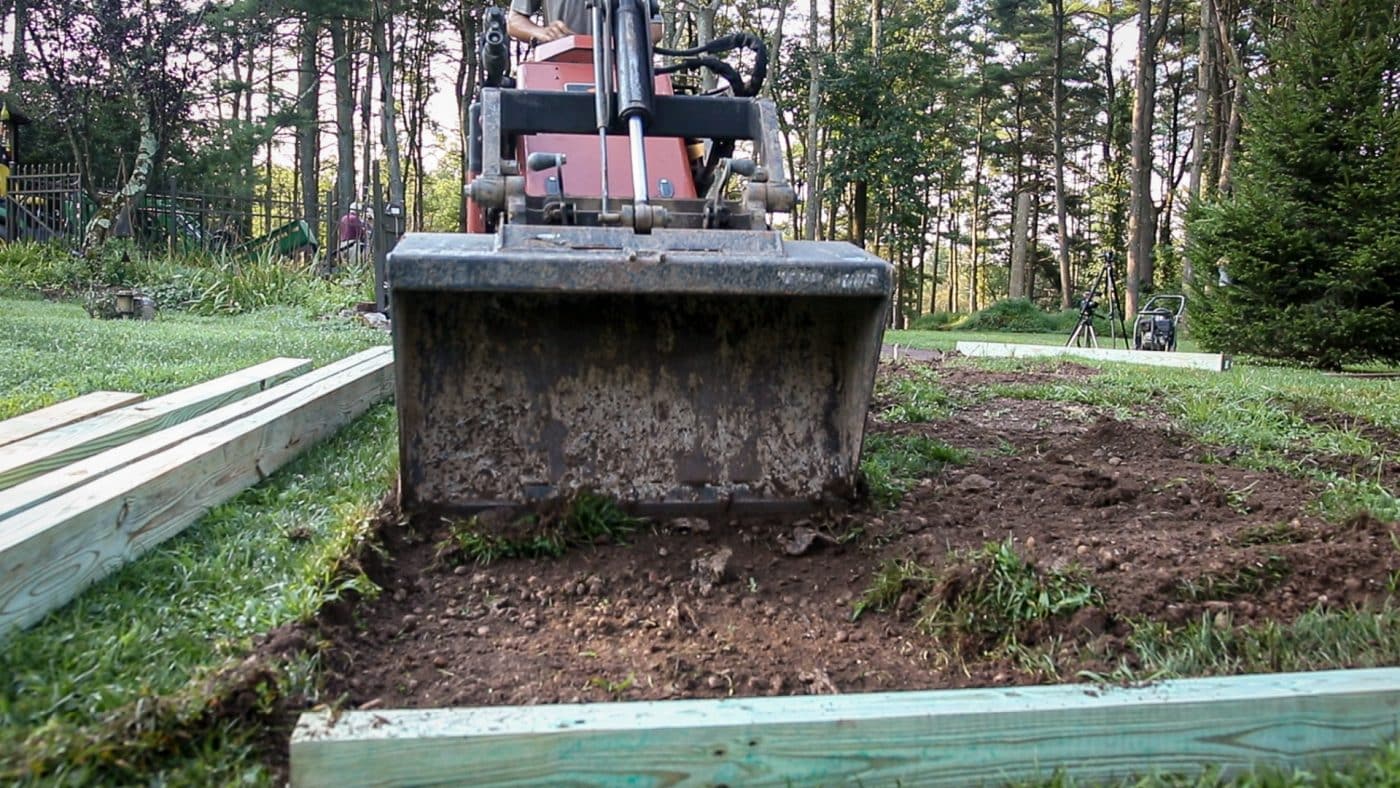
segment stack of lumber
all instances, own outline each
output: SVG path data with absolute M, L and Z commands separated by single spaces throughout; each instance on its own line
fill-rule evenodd
M 0 423 L 0 642 L 11 632 L 34 623 L 91 584 L 192 524 L 205 512 L 252 485 L 391 394 L 393 378 L 391 349 L 379 346 L 310 372 L 310 361 L 280 358 L 146 402 L 134 395 L 103 391 Z

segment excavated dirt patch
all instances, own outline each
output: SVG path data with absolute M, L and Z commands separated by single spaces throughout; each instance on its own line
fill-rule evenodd
M 559 559 L 503 560 L 488 566 L 454 565 L 438 556 L 448 525 L 429 522 L 383 528 L 389 558 L 371 572 L 384 591 L 377 599 L 328 611 L 317 624 L 327 649 L 328 689 L 351 707 L 411 707 L 825 693 L 1023 683 L 1047 680 L 1003 657 L 958 653 L 917 629 L 911 603 L 852 619 L 853 607 L 885 560 L 913 558 L 936 568 L 946 566 L 952 553 L 1010 539 L 1020 554 L 1044 570 L 1078 567 L 1103 597 L 1103 604 L 1023 632 L 1022 645 L 1053 649 L 1062 676 L 1110 669 L 1127 656 L 1128 620 L 1146 617 L 1175 624 L 1226 612 L 1236 624 L 1289 619 L 1316 605 L 1365 605 L 1382 597 L 1400 556 L 1392 542 L 1397 525 L 1362 517 L 1342 525 L 1328 524 L 1308 511 L 1320 490 L 1297 478 L 1212 464 L 1207 456 L 1229 456 L 1232 447 L 1204 447 L 1157 417 L 1123 422 L 1094 407 L 1067 403 L 990 398 L 934 424 L 871 424 L 872 432 L 920 433 L 969 452 L 969 463 L 918 481 L 896 509 L 795 522 L 719 523 L 688 521 L 646 526 L 626 542 L 574 549 Z M 1024 373 L 983 371 L 934 359 L 931 363 L 945 389 L 962 392 L 1000 383 L 1083 381 L 1095 371 L 1071 363 Z M 886 364 L 882 376 L 909 373 Z

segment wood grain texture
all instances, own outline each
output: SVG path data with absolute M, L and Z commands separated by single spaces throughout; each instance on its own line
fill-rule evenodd
M 387 345 L 366 350 L 291 379 L 266 390 L 176 425 L 139 438 L 33 478 L 0 492 L 0 521 L 141 459 L 152 455 L 189 438 L 227 424 L 318 383 L 380 356 L 389 356 L 392 351 Z
M 312 362 L 305 359 L 278 358 L 158 398 L 125 407 L 73 424 L 41 433 L 0 447 L 0 489 L 5 489 L 25 480 L 133 439 L 185 421 L 193 417 L 246 397 L 309 370 Z
M 392 388 L 392 357 L 381 353 L 333 377 L 317 383 L 234 422 L 190 438 L 166 450 L 136 462 L 0 522 L 0 644 L 14 629 L 32 624 L 94 582 L 187 527 L 208 510 L 264 478 L 292 458 L 390 395 Z
M 1221 354 L 1128 350 L 1117 348 L 1088 348 L 960 341 L 955 345 L 958 352 L 968 356 L 1021 358 L 1034 357 L 1074 357 L 1096 360 L 1214 371 L 1229 370 L 1231 359 Z
M 0 447 L 56 428 L 61 427 L 125 406 L 139 402 L 144 399 L 143 395 L 124 392 L 96 391 L 27 413 L 0 422 Z
M 386 710 L 303 713 L 291 739 L 291 769 L 293 786 L 368 786 L 443 784 L 542 785 L 972 785 L 1047 778 L 1059 769 L 1078 779 L 1099 780 L 1149 774 L 1198 774 L 1211 765 L 1233 775 L 1257 765 L 1289 766 L 1355 758 L 1400 732 L 1400 668 L 1180 680 L 1133 688 L 1076 685 L 769 698 L 424 710 Z

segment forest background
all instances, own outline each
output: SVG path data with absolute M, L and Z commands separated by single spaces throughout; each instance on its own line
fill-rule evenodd
M 1364 0 L 1325 4 L 1257 0 L 662 0 L 666 45 L 690 45 L 733 30 L 759 31 L 775 54 L 764 93 L 779 105 L 788 167 L 804 202 L 783 226 L 794 237 L 851 240 L 898 265 L 896 329 L 932 312 L 968 313 L 1004 298 L 1028 298 L 1047 308 L 1071 308 L 1107 259 L 1117 261 L 1129 316 L 1149 293 L 1216 281 L 1216 249 L 1188 255 L 1188 209 L 1231 199 L 1242 154 L 1265 121 L 1251 114 L 1251 103 L 1280 85 L 1286 42 L 1303 61 L 1320 53 L 1295 46 L 1307 25 L 1345 32 L 1368 14 L 1380 22 L 1361 32 L 1396 49 L 1395 3 Z M 327 193 L 341 207 L 368 194 L 367 178 L 376 162 L 388 201 L 404 205 L 408 229 L 453 230 L 461 225 L 462 117 L 476 81 L 475 41 L 484 4 L 478 0 L 210 0 L 4 0 L 6 99 L 36 121 L 24 146 L 27 161 L 73 162 L 87 184 L 117 183 L 129 196 L 165 179 L 248 197 L 292 196 L 313 226 L 324 219 Z M 1384 66 L 1371 77 L 1384 108 L 1384 158 L 1397 157 L 1394 115 L 1397 68 Z M 1314 47 L 1349 47 L 1347 36 Z

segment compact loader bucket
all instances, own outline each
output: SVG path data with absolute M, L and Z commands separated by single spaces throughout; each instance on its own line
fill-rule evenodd
M 400 433 L 401 505 L 405 512 L 468 513 L 488 508 L 528 506 L 586 489 L 613 497 L 633 511 L 655 515 L 795 511 L 852 493 L 891 287 L 891 266 L 849 244 L 786 241 L 769 231 L 660 230 L 645 236 L 620 228 L 507 225 L 496 235 L 409 234 L 393 250 L 388 263 Z

